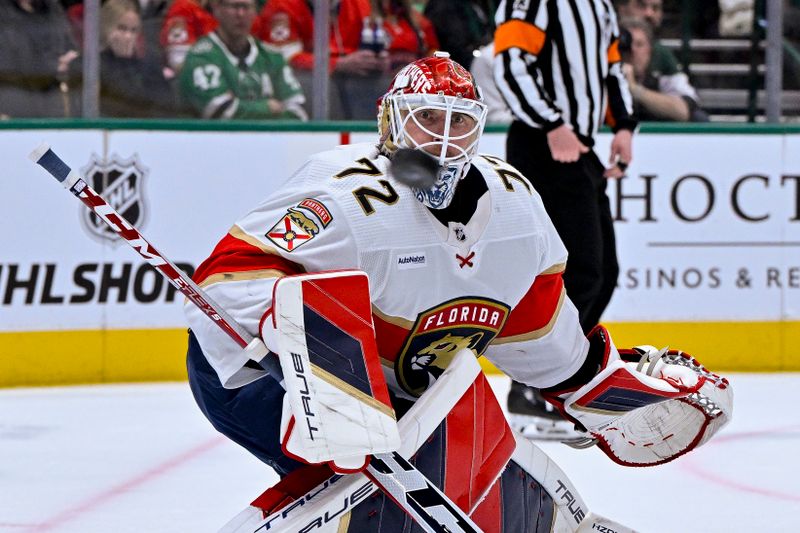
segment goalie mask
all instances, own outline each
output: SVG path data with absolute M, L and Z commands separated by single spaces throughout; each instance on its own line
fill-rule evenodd
M 481 94 L 470 73 L 459 64 L 451 60 L 447 52 L 436 52 L 433 57 L 424 58 L 408 65 L 399 71 L 381 102 L 378 117 L 381 151 L 389 157 L 399 148 L 409 148 L 423 151 L 435 159 L 439 166 L 437 178 L 429 188 L 411 188 L 417 199 L 429 208 L 442 209 L 449 205 L 453 197 L 458 181 L 464 177 L 469 169 L 471 160 L 477 152 L 477 147 L 486 121 L 487 107 L 483 102 Z

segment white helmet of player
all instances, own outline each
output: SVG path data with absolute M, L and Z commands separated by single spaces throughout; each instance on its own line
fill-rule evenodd
M 450 204 L 459 180 L 465 176 L 470 167 L 471 160 L 477 152 L 478 144 L 485 125 L 488 106 L 483 103 L 480 91 L 469 72 L 450 58 L 448 52 L 436 52 L 433 57 L 423 58 L 408 65 L 399 71 L 381 102 L 378 118 L 381 150 L 389 156 L 399 148 L 409 148 L 423 151 L 435 159 L 439 166 L 438 175 L 432 186 L 425 188 L 411 187 L 418 200 L 427 206 L 436 209 L 445 208 Z

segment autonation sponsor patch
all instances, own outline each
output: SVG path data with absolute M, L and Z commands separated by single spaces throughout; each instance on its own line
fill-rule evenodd
M 415 252 L 413 253 L 399 255 L 397 259 L 397 266 L 399 270 L 419 268 L 426 266 L 426 257 L 424 252 Z

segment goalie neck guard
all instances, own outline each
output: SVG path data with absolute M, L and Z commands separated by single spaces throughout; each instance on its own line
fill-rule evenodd
M 422 150 L 436 160 L 440 168 L 435 183 L 429 188 L 412 188 L 418 200 L 430 208 L 441 209 L 449 205 L 459 180 L 464 177 L 469 169 L 471 160 L 477 152 L 478 144 L 485 125 L 487 110 L 477 85 L 469 72 L 450 58 L 448 52 L 436 52 L 433 57 L 423 58 L 408 65 L 399 71 L 386 94 L 382 97 L 378 117 L 381 151 L 389 157 L 399 148 L 408 148 Z

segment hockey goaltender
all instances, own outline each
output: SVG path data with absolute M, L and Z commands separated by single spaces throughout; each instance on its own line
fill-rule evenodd
M 584 436 L 582 446 L 596 445 L 615 462 L 631 466 L 657 465 L 674 459 L 709 440 L 731 417 L 733 397 L 729 383 L 683 352 L 646 346 L 619 351 L 602 325 L 585 336 L 561 280 L 568 256 L 536 193 L 524 176 L 499 158 L 476 154 L 488 111 L 470 74 L 442 52 L 403 67 L 379 104 L 379 141 L 345 146 L 311 156 L 281 187 L 234 224 L 194 274 L 194 281 L 260 342 L 261 349 L 243 351 L 194 305 L 186 304 L 190 325 L 188 367 L 191 387 L 200 408 L 216 428 L 276 470 L 282 479 L 226 525 L 223 531 L 346 531 L 350 532 L 451 531 L 524 532 L 555 531 L 632 531 L 589 510 L 563 472 L 536 447 L 512 432 L 475 358 L 481 354 L 514 380 L 537 387 Z M 279 359 L 281 371 L 267 363 Z

